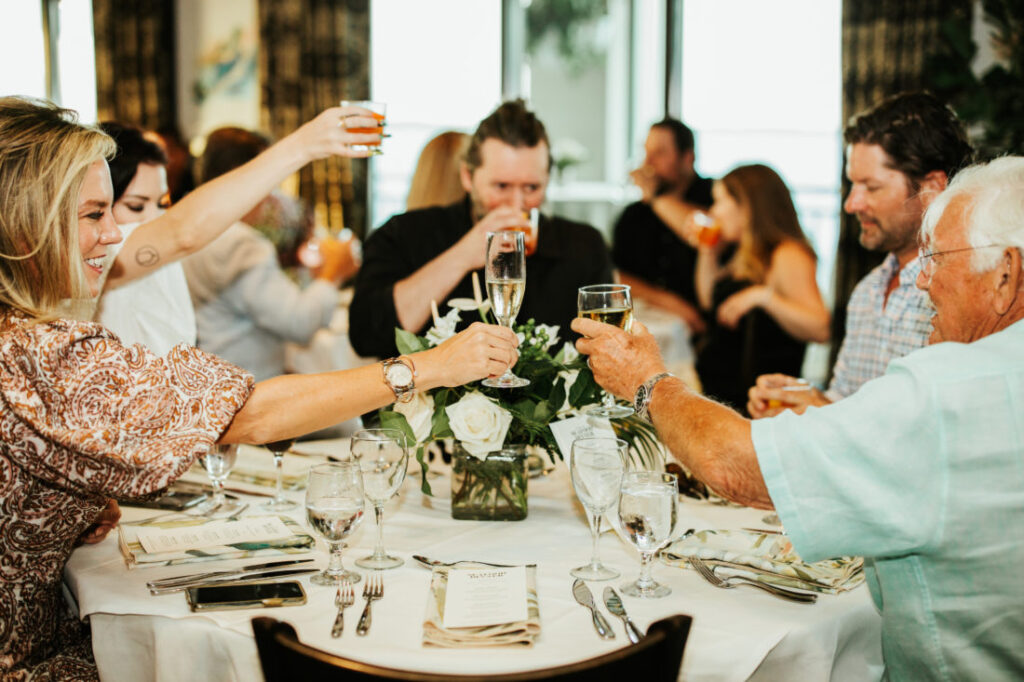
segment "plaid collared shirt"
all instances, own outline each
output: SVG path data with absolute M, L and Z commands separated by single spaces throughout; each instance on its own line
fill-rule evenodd
M 883 374 L 891 360 L 901 357 L 925 345 L 931 330 L 930 320 L 933 313 L 927 294 L 916 287 L 915 283 L 921 268 L 920 259 L 916 258 L 899 272 L 899 283 L 886 302 L 885 294 L 888 284 L 898 267 L 898 259 L 891 252 L 885 260 L 858 283 L 849 300 L 847 311 L 846 334 L 833 371 L 833 377 L 826 394 L 829 399 L 835 401 L 854 393 L 862 384 Z

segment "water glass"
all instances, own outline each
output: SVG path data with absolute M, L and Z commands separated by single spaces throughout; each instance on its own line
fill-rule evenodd
M 311 577 L 311 582 L 318 585 L 333 586 L 344 580 L 355 583 L 361 579 L 361 575 L 345 569 L 342 560 L 343 541 L 359 526 L 363 516 L 364 495 L 362 483 L 362 477 L 358 463 L 349 461 L 323 464 L 314 467 L 309 471 L 306 495 L 306 505 L 307 519 L 312 529 L 327 541 L 331 554 L 328 569 Z
M 617 326 L 627 332 L 630 331 L 633 315 L 630 286 L 620 284 L 598 284 L 580 287 L 578 291 L 578 316 Z M 587 408 L 583 411 L 590 416 L 620 419 L 633 415 L 633 407 L 617 404 L 611 394 L 605 393 L 601 405 Z
M 227 498 L 223 490 L 225 482 L 236 461 L 238 445 L 232 444 L 228 445 L 214 444 L 205 455 L 200 456 L 199 460 L 210 479 L 213 493 L 212 498 L 196 509 L 197 513 L 206 515 L 221 512 L 230 514 L 241 508 L 241 504 L 238 500 Z
M 572 569 L 569 574 L 585 580 L 607 580 L 619 577 L 619 572 L 603 565 L 599 557 L 599 543 L 603 515 L 615 508 L 618 502 L 628 447 L 627 443 L 620 439 L 604 437 L 589 437 L 575 440 L 572 445 L 570 460 L 570 472 L 576 495 L 588 513 L 588 519 L 592 534 L 592 557 L 589 564 Z
M 406 436 L 397 429 L 367 429 L 356 432 L 351 441 L 351 456 L 361 470 L 365 497 L 373 504 L 377 531 L 375 549 L 371 555 L 355 560 L 358 566 L 371 569 L 387 569 L 399 567 L 404 563 L 402 559 L 387 554 L 384 548 L 382 519 L 384 504 L 394 496 L 405 480 L 409 457 Z
M 621 586 L 622 593 L 633 597 L 650 598 L 664 597 L 671 593 L 671 589 L 654 581 L 650 574 L 652 561 L 657 552 L 669 542 L 677 520 L 677 500 L 678 492 L 676 475 L 660 472 L 633 471 L 623 474 L 619 503 L 619 518 L 622 529 L 632 544 L 641 552 L 641 572 L 637 581 Z

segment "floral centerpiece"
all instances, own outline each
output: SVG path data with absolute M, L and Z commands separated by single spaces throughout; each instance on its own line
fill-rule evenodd
M 525 518 L 527 508 L 525 459 L 527 451 L 545 450 L 552 463 L 568 454 L 561 452 L 549 425 L 554 421 L 576 415 L 584 408 L 600 402 L 601 392 L 584 360 L 569 342 L 559 345 L 558 328 L 530 321 L 514 327 L 520 341 L 516 375 L 529 379 L 530 385 L 515 389 L 488 388 L 479 383 L 418 393 L 409 403 L 396 403 L 392 409 L 380 412 L 382 426 L 402 430 L 416 446 L 416 457 L 422 467 L 422 490 L 431 495 L 426 473 L 425 449 L 433 440 L 454 439 L 452 501 L 454 518 Z M 457 307 L 441 318 L 435 310 L 434 325 L 423 338 L 398 328 L 395 339 L 400 353 L 410 354 L 439 344 L 454 334 L 461 317 Z M 631 455 L 647 460 L 655 457 L 658 450 L 653 426 L 635 416 L 611 423 L 618 436 L 629 442 Z M 477 311 L 487 321 L 487 302 L 477 302 Z

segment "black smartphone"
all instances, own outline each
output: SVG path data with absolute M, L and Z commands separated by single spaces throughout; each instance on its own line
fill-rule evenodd
M 151 500 L 130 502 L 130 506 L 137 507 L 181 511 L 197 505 L 207 499 L 207 495 L 203 492 L 171 489 L 166 493 L 158 498 Z
M 282 582 L 246 582 L 227 585 L 213 585 L 194 587 L 186 590 L 186 597 L 192 611 L 205 611 L 273 607 L 306 604 L 306 595 L 301 584 L 295 580 Z

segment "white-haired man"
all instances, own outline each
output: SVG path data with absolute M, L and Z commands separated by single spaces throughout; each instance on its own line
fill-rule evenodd
M 923 264 L 917 285 L 927 291 L 935 309 L 929 346 L 892 362 L 886 373 L 835 405 L 750 422 L 722 405 L 696 395 L 677 379 L 667 376 L 652 337 L 641 327 L 632 335 L 593 321 L 577 320 L 572 327 L 585 336 L 576 345 L 588 355 L 599 384 L 619 396 L 636 396 L 638 413 L 649 415 L 670 450 L 700 478 L 729 498 L 754 506 L 776 509 L 797 551 L 808 561 L 842 555 L 865 555 L 871 592 L 883 618 L 883 656 L 891 679 L 1012 679 L 1024 669 L 1024 585 L 1019 567 L 1024 563 L 1024 308 L 1024 157 L 1008 157 L 963 171 L 929 207 L 922 226 Z

